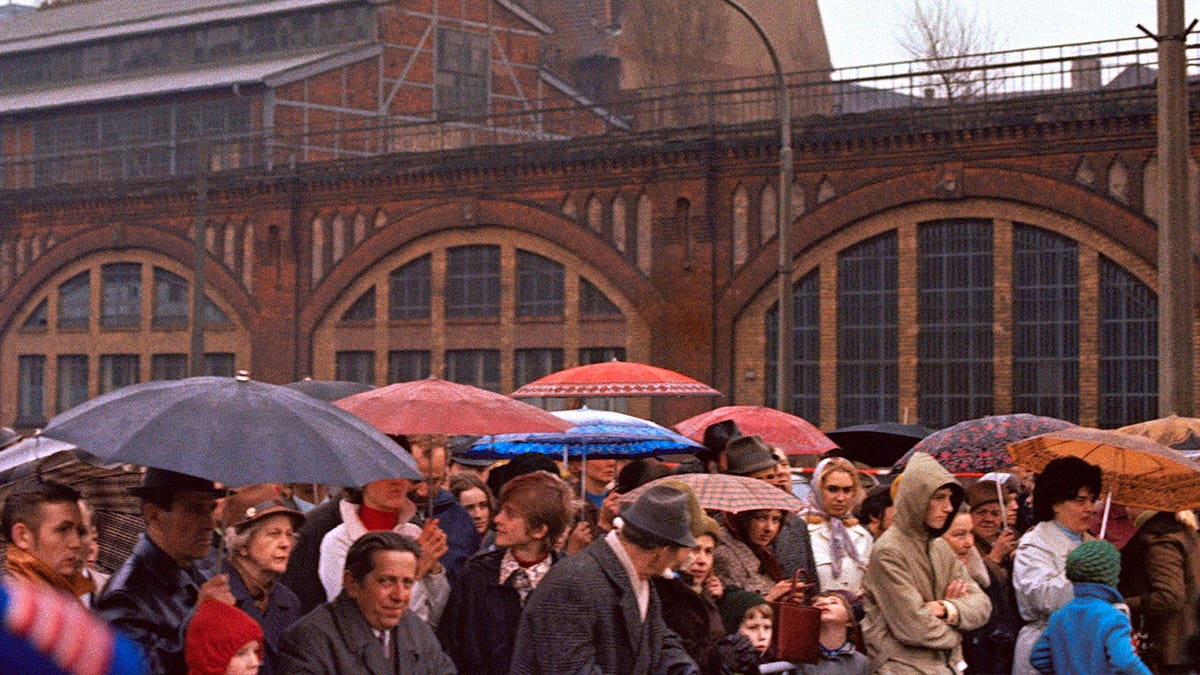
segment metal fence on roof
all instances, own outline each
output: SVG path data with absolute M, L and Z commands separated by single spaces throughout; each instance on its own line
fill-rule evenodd
M 543 144 L 592 139 L 603 145 L 617 136 L 627 142 L 659 143 L 666 137 L 735 137 L 753 133 L 770 134 L 770 123 L 778 118 L 778 88 L 772 76 L 685 83 L 620 92 L 607 100 L 552 107 L 546 100 L 527 101 L 516 110 L 477 117 L 458 117 L 445 110 L 388 119 L 373 114 L 324 116 L 324 125 L 266 128 L 183 137 L 173 125 L 168 136 L 118 143 L 39 151 L 35 132 L 30 151 L 0 157 L 0 188 L 19 189 L 60 184 L 140 180 L 193 174 L 204 165 L 212 172 L 231 170 L 279 171 L 314 162 L 396 155 L 436 164 L 428 154 L 467 149 L 513 152 L 516 146 L 531 146 L 536 153 Z M 1154 109 L 1157 47 L 1149 37 L 996 52 L 945 59 L 901 62 L 835 70 L 787 74 L 796 134 L 920 132 L 1022 123 L 1039 120 L 1099 118 Z M 1189 80 L 1200 78 L 1200 36 L 1189 35 Z M 208 162 L 197 161 L 197 153 L 208 154 Z

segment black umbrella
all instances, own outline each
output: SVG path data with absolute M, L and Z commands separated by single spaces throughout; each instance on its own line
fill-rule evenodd
M 392 440 L 352 414 L 287 387 L 251 381 L 242 373 L 237 377 L 201 377 L 143 383 L 116 390 L 71 409 L 50 420 L 42 435 L 74 444 L 104 462 L 129 463 L 171 470 L 235 486 L 269 482 L 299 482 L 359 486 L 385 478 L 423 479 L 412 457 Z
M 338 380 L 314 380 L 309 377 L 303 380 L 289 383 L 284 386 L 303 393 L 323 401 L 332 402 L 356 394 L 371 390 L 376 387 L 358 382 Z
M 836 429 L 825 434 L 842 449 L 833 453 L 874 467 L 891 466 L 918 442 L 934 431 L 921 425 L 911 424 L 889 423 L 884 422 L 858 425 Z

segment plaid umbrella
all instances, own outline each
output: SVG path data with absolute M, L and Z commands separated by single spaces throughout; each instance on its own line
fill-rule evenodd
M 920 441 L 893 466 L 893 474 L 902 471 L 914 452 L 923 452 L 931 456 L 949 471 L 956 474 L 971 473 L 983 474 L 1014 464 L 1014 460 L 1006 448 L 1011 443 L 1040 434 L 1073 426 L 1070 422 L 1048 417 L 1020 413 L 1015 414 L 991 416 L 965 421 L 933 433 Z
M 675 481 L 686 483 L 694 492 L 702 509 L 737 513 L 756 510 L 772 509 L 794 512 L 802 508 L 803 503 L 793 495 L 759 479 L 727 474 L 695 473 L 669 476 L 649 482 L 621 496 L 621 503 L 633 503 L 644 490 L 666 481 Z

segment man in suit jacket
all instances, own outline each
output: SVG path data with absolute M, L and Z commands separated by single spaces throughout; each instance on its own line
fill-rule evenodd
M 656 486 L 644 492 L 639 499 L 623 511 L 620 524 L 607 537 L 553 566 L 528 599 L 517 632 L 509 675 L 575 673 L 614 675 L 696 675 L 700 671 L 683 648 L 680 639 L 662 621 L 660 601 L 649 579 L 681 563 L 694 545 L 690 529 L 689 496 L 669 486 Z
M 372 675 L 451 675 L 457 672 L 453 662 L 442 650 L 431 628 L 407 609 L 411 589 L 416 580 L 416 568 L 420 550 L 415 541 L 390 531 L 375 531 L 356 540 L 347 553 L 343 589 L 335 599 L 320 606 L 284 632 L 280 649 L 282 662 L 277 670 L 293 675 L 339 673 L 368 673 Z

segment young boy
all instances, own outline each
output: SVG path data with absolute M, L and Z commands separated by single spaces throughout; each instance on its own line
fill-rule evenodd
M 1084 541 L 1067 556 L 1065 566 L 1066 576 L 1073 584 L 1075 598 L 1050 616 L 1047 626 L 1035 645 L 1030 656 L 1030 664 L 1042 673 L 1113 673 L 1147 675 L 1152 674 L 1134 651 L 1131 640 L 1131 626 L 1129 618 L 1113 605 L 1124 602 L 1116 587 L 1120 573 L 1120 554 L 1112 544 L 1103 540 Z
M 849 602 L 843 592 L 831 591 L 818 594 L 811 603 L 821 611 L 819 639 L 821 658 L 817 664 L 804 664 L 798 671 L 799 675 L 866 675 L 869 671 L 869 659 L 855 648 L 857 625 Z
M 732 636 L 740 634 L 746 638 L 757 653 L 757 663 L 773 662 L 774 656 L 770 651 L 773 634 L 773 608 L 760 594 L 737 588 L 727 588 L 718 605 L 726 631 Z M 731 652 L 721 654 L 726 671 L 741 672 L 746 669 L 740 655 Z M 736 643 L 727 639 L 723 641 L 731 645 Z

